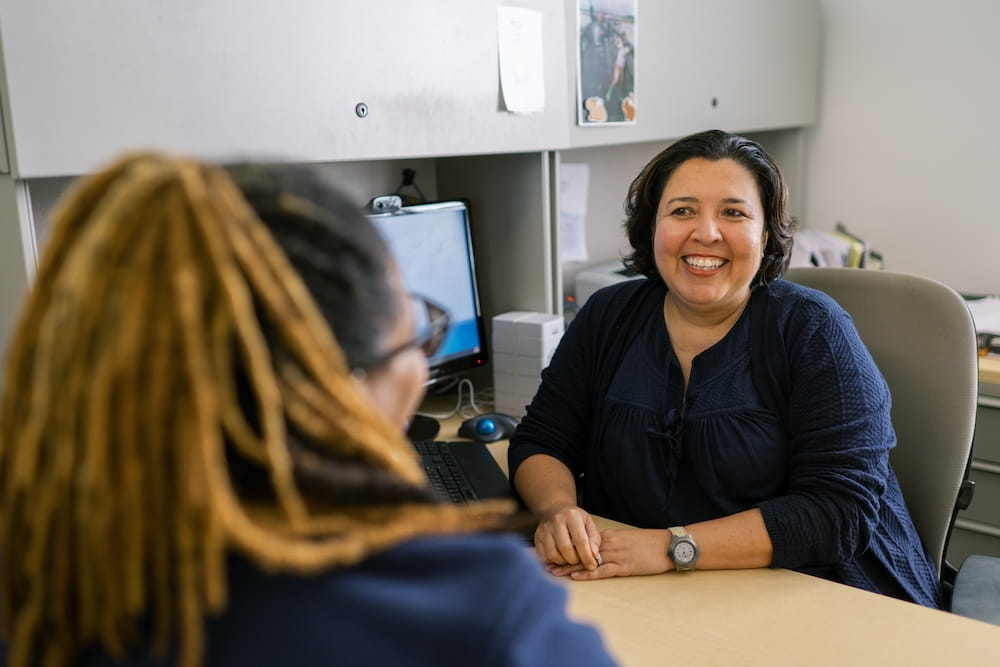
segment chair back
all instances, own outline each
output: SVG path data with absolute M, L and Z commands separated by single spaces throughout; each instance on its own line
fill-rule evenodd
M 893 272 L 843 268 L 794 267 L 787 270 L 785 279 L 823 291 L 837 301 L 851 316 L 862 339 L 888 383 L 892 399 L 891 417 L 898 443 L 889 455 L 914 524 L 941 578 L 947 545 L 957 511 L 956 502 L 968 471 L 977 407 L 978 379 L 978 354 L 974 323 L 964 299 L 951 288 L 939 282 L 919 276 Z

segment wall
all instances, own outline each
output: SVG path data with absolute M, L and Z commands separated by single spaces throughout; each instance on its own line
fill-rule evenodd
M 886 268 L 927 275 L 966 293 L 1000 293 L 1000 272 L 997 268 L 1000 231 L 995 195 L 1000 182 L 1000 136 L 995 127 L 1000 99 L 1000 43 L 995 33 L 1000 20 L 1000 3 L 995 0 L 877 0 L 823 0 L 819 122 L 806 133 L 806 176 L 804 227 L 828 230 L 839 220 L 885 254 Z

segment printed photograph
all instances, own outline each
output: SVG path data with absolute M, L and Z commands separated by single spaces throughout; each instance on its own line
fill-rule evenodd
M 636 116 L 636 63 L 635 50 L 637 26 L 636 13 L 637 0 L 578 0 L 578 31 L 579 39 L 578 62 L 578 98 L 579 122 L 581 126 L 604 125 L 614 123 L 634 123 Z

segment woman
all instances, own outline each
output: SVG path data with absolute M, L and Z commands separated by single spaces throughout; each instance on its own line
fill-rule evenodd
M 437 502 L 401 429 L 422 396 L 427 357 L 444 328 L 415 326 L 427 304 L 405 292 L 385 246 L 370 222 L 309 170 L 244 166 L 227 171 L 186 159 L 145 154 L 128 156 L 78 183 L 62 203 L 8 356 L 0 414 L 0 543 L 2 547 L 2 620 L 12 665 L 230 665 L 545 664 L 612 664 L 595 631 L 567 620 L 564 594 L 514 538 L 470 533 L 502 527 L 512 509 L 502 502 L 462 508 Z
M 553 573 L 584 579 L 696 569 L 774 567 L 792 568 L 929 606 L 939 606 L 940 594 L 934 571 L 913 526 L 887 456 L 894 443 L 888 388 L 844 310 L 823 294 L 779 279 L 792 244 L 793 223 L 786 213 L 786 189 L 778 166 L 757 143 L 718 130 L 683 138 L 653 158 L 632 183 L 628 195 L 626 229 L 633 251 L 625 263 L 647 279 L 610 286 L 591 296 L 568 329 L 509 448 L 509 465 L 517 491 L 540 519 L 534 545 Z M 591 513 L 622 521 L 637 529 L 597 531 Z

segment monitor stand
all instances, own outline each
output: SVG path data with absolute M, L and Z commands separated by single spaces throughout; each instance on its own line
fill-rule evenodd
M 438 434 L 440 430 L 440 423 L 436 418 L 421 414 L 414 414 L 407 429 L 407 435 L 411 441 L 430 440 L 434 439 Z

